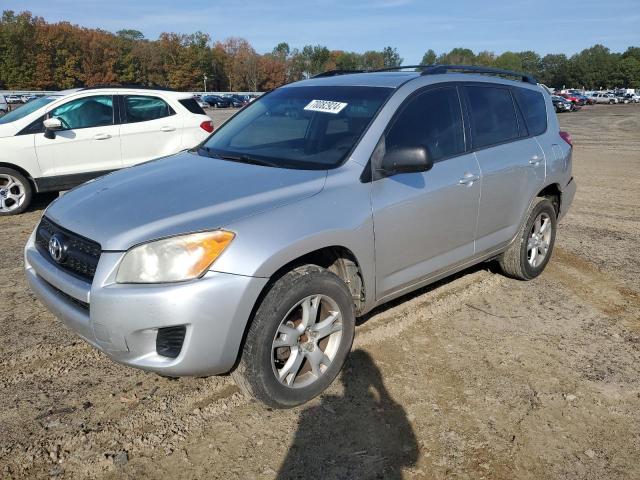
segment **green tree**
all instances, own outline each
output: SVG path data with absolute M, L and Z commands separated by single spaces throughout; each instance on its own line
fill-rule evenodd
M 522 63 L 521 58 L 518 54 L 513 52 L 508 51 L 503 53 L 496 58 L 494 63 L 495 67 L 502 69 L 516 71 L 522 71 Z
M 386 68 L 402 66 L 403 58 L 401 58 L 396 48 L 388 46 L 382 50 L 383 66 Z
M 434 50 L 430 49 L 428 49 L 424 54 L 421 61 L 421 65 L 431 65 L 436 63 L 437 57 L 437 56 Z

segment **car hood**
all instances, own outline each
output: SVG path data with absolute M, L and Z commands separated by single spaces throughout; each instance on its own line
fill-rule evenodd
M 16 121 L 4 124 L 0 124 L 0 138 L 9 137 L 13 136 L 18 132 L 18 128 L 16 126 Z
M 296 170 L 267 167 L 221 160 L 184 152 L 179 154 L 118 171 L 77 187 L 53 202 L 45 212 L 47 217 L 62 227 L 100 243 L 103 250 L 120 251 L 150 240 L 179 234 L 225 227 L 234 221 L 312 196 L 322 190 L 327 174 L 326 170 Z

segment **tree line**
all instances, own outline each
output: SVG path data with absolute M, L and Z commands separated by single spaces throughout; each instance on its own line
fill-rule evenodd
M 214 42 L 209 35 L 202 32 L 190 34 L 162 33 L 157 40 L 146 39 L 138 30 L 121 30 L 115 33 L 73 25 L 67 22 L 51 23 L 28 12 L 3 11 L 0 21 L 0 88 L 53 90 L 103 84 L 131 84 L 166 87 L 189 91 L 202 91 L 206 83 L 208 91 L 264 91 L 329 70 L 367 70 L 400 66 L 403 61 L 396 48 L 388 46 L 381 51 L 372 50 L 361 53 L 330 49 L 321 45 L 307 45 L 300 49 L 292 48 L 285 42 L 279 44 L 269 53 L 259 55 L 246 39 L 234 37 Z M 540 82 L 556 87 L 583 87 L 591 89 L 622 87 L 640 88 L 640 47 L 630 47 L 623 53 L 615 53 L 601 45 L 596 45 L 570 57 L 563 54 L 540 55 L 533 51 L 507 52 L 498 55 L 488 51 L 475 52 L 465 48 L 455 48 L 449 52 L 438 54 L 429 48 L 424 55 L 422 64 L 436 63 L 482 65 L 527 72 L 536 76 Z

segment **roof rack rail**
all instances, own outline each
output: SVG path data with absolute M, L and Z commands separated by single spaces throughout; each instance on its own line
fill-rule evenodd
M 363 73 L 368 73 L 368 70 L 354 70 L 338 69 L 334 69 L 336 70 L 331 70 L 320 73 L 315 75 L 310 78 L 318 78 L 329 77 L 348 74 Z
M 517 78 L 524 82 L 536 85 L 537 81 L 534 76 L 525 73 L 488 67 L 468 65 L 442 65 L 435 64 L 431 65 L 406 65 L 369 70 L 360 69 L 358 70 L 348 70 L 340 69 L 327 71 L 314 76 L 311 78 L 318 78 L 359 73 L 367 73 L 386 72 L 410 69 L 417 71 L 421 71 L 421 75 L 444 74 L 453 71 L 468 73 L 474 73 L 513 77 Z
M 426 66 L 422 71 L 422 75 L 443 74 L 453 71 L 458 71 L 468 73 L 475 73 L 507 76 L 519 78 L 521 81 L 535 85 L 538 83 L 534 76 L 525 73 L 488 67 L 467 65 L 432 65 L 430 66 Z
M 81 88 L 81 90 L 90 90 L 103 88 L 122 89 L 136 89 L 149 90 L 172 91 L 176 90 L 167 87 L 157 86 L 151 86 L 131 84 L 99 84 Z

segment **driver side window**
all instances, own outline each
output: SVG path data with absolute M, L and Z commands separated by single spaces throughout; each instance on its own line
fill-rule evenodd
M 419 94 L 410 100 L 399 113 L 385 138 L 385 150 L 389 151 L 398 148 L 404 148 L 425 147 L 433 162 L 465 152 L 465 148 L 462 115 L 457 89 L 453 87 L 443 87 L 441 88 L 431 89 Z
M 56 108 L 49 113 L 49 118 L 58 118 L 62 123 L 63 129 L 68 130 L 96 127 L 110 125 L 114 123 L 113 97 L 110 95 L 100 95 L 96 96 L 86 97 L 71 101 Z

